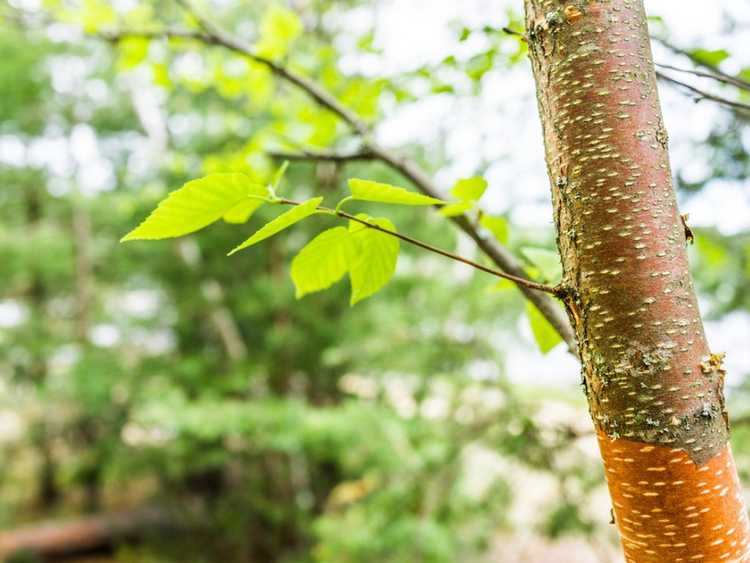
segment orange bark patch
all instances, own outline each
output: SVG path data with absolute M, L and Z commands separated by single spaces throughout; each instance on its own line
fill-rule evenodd
M 573 23 L 583 17 L 583 14 L 580 9 L 573 5 L 569 5 L 564 8 L 564 14 L 566 19 L 569 23 Z
M 617 524 L 621 535 L 627 563 L 705 563 L 750 562 L 750 527 L 729 444 L 703 465 L 696 465 L 684 451 L 657 445 L 623 440 L 612 440 L 599 432 L 599 442 Z

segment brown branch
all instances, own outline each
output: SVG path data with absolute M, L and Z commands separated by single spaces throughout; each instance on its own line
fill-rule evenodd
M 464 214 L 450 218 L 454 223 L 475 242 L 480 249 L 503 271 L 521 279 L 529 279 L 522 265 L 510 251 L 493 238 L 484 235 L 473 225 L 467 216 Z M 532 302 L 563 339 L 566 343 L 570 352 L 577 357 L 577 347 L 575 334 L 564 312 L 554 300 L 522 284 L 517 284 L 520 290 L 528 300 Z M 429 196 L 441 199 L 441 195 L 439 191 L 422 169 L 411 160 L 397 155 L 374 144 L 372 149 L 379 157 L 383 161 L 399 172 L 419 189 L 423 193 Z
M 694 86 L 678 80 L 658 71 L 656 72 L 657 78 L 678 86 L 696 94 L 696 101 L 700 101 L 704 99 L 716 102 L 723 105 L 745 112 L 750 112 L 750 104 L 747 104 L 728 99 L 705 91 Z
M 750 91 L 750 82 L 739 78 L 723 71 L 716 66 L 706 62 L 692 53 L 686 50 L 672 44 L 668 41 L 662 38 L 652 36 L 652 39 L 656 41 L 666 48 L 674 53 L 687 58 L 695 65 L 709 70 L 713 74 L 730 84 L 742 89 Z
M 377 154 L 366 148 L 364 149 L 350 153 L 339 153 L 332 151 L 317 151 L 306 149 L 295 152 L 272 151 L 267 154 L 275 159 L 282 161 L 321 161 L 341 163 L 356 161 L 378 160 Z
M 363 225 L 367 227 L 395 237 L 403 241 L 423 249 L 462 263 L 489 274 L 512 281 L 517 284 L 524 287 L 556 296 L 560 292 L 558 287 L 535 282 L 523 277 L 514 276 L 503 271 L 489 267 L 472 260 L 453 253 L 412 237 L 380 226 L 343 211 L 320 206 L 316 209 Z M 277 203 L 294 206 L 299 206 L 301 202 L 288 199 L 279 199 Z
M 298 87 L 320 105 L 338 116 L 355 130 L 358 134 L 365 136 L 369 134 L 369 129 L 368 125 L 316 83 L 305 77 L 292 72 L 285 67 L 269 59 L 256 54 L 247 46 L 235 39 L 217 31 L 208 32 L 168 29 L 158 31 L 125 31 L 100 33 L 103 38 L 112 42 L 116 42 L 129 38 L 159 39 L 164 38 L 175 38 L 198 41 L 209 45 L 220 46 L 267 67 L 275 75 Z
M 179 38 L 197 41 L 208 45 L 221 46 L 265 66 L 276 76 L 298 87 L 321 106 L 338 116 L 362 137 L 364 150 L 371 151 L 376 159 L 381 161 L 400 173 L 417 187 L 424 194 L 439 198 L 439 190 L 423 170 L 413 161 L 388 150 L 370 141 L 370 127 L 360 118 L 314 81 L 293 72 L 280 64 L 258 55 L 248 46 L 229 36 L 192 12 L 202 27 L 202 31 L 190 31 L 169 29 L 158 31 L 128 31 L 110 32 L 101 36 L 114 42 L 131 37 L 152 38 Z M 511 252 L 495 240 L 481 234 L 465 215 L 450 218 L 464 233 L 468 235 L 499 268 L 514 278 L 530 282 L 521 264 Z M 536 290 L 526 284 L 518 283 L 519 288 L 562 337 L 571 353 L 577 356 L 577 346 L 573 330 L 566 316 L 557 303 L 542 291 Z
M 750 83 L 743 85 L 741 80 L 735 79 L 710 72 L 705 72 L 693 69 L 689 69 L 681 68 L 670 65 L 658 63 L 655 63 L 655 66 L 677 72 L 694 75 L 698 77 L 711 79 L 721 83 L 737 87 L 744 90 L 750 91 Z
M 509 35 L 518 37 L 521 40 L 527 43 L 528 43 L 528 39 L 526 35 L 523 33 L 512 29 L 508 27 L 502 27 L 502 31 L 507 34 Z

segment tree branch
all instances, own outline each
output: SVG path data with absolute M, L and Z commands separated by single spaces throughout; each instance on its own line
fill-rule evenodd
M 482 251 L 503 271 L 518 278 L 527 279 L 527 275 L 522 265 L 509 250 L 494 239 L 483 235 L 471 222 L 465 214 L 449 218 L 462 231 L 473 240 Z M 553 299 L 519 283 L 519 288 L 526 298 L 534 304 L 540 312 L 561 336 L 568 346 L 570 352 L 577 357 L 577 346 L 574 332 L 564 312 Z M 394 154 L 374 144 L 371 148 L 381 160 L 399 172 L 413 184 L 423 193 L 429 196 L 441 199 L 441 194 L 430 178 L 411 160 Z
M 717 66 L 708 63 L 686 50 L 678 47 L 672 44 L 668 41 L 662 38 L 652 36 L 652 39 L 656 41 L 666 48 L 674 53 L 687 58 L 695 65 L 709 70 L 715 77 L 719 77 L 728 83 L 744 90 L 750 91 L 750 82 L 744 80 L 720 70 Z
M 275 159 L 282 161 L 321 161 L 342 163 L 347 162 L 357 161 L 378 160 L 377 155 L 369 149 L 365 148 L 358 151 L 350 153 L 338 153 L 334 151 L 317 151 L 305 149 L 298 152 L 271 151 L 267 154 Z
M 693 69 L 688 69 L 676 67 L 667 64 L 655 63 L 655 66 L 677 72 L 689 74 L 703 78 L 708 78 L 724 84 L 734 86 L 744 90 L 750 91 L 750 83 L 746 85 L 743 85 L 741 80 L 728 78 L 711 72 L 704 72 Z
M 115 42 L 129 37 L 156 38 L 178 38 L 194 40 L 208 45 L 221 46 L 267 67 L 275 76 L 298 87 L 321 106 L 338 116 L 362 137 L 364 150 L 371 151 L 376 159 L 385 163 L 408 179 L 424 194 L 439 198 L 440 192 L 428 176 L 417 164 L 370 141 L 370 127 L 360 118 L 314 81 L 293 72 L 282 65 L 257 54 L 249 47 L 218 29 L 191 10 L 203 31 L 189 31 L 169 29 L 161 31 L 127 31 L 111 32 L 102 36 L 106 39 Z M 532 283 L 528 278 L 523 267 L 513 254 L 496 241 L 481 234 L 465 214 L 450 219 L 477 244 L 484 253 L 504 272 L 516 279 Z M 566 343 L 570 352 L 577 356 L 577 346 L 573 330 L 564 312 L 557 303 L 542 291 L 519 282 L 518 287 L 555 329 Z
M 694 86 L 678 80 L 661 72 L 657 71 L 656 74 L 658 78 L 665 81 L 683 88 L 697 95 L 696 101 L 700 101 L 704 99 L 716 102 L 723 105 L 745 112 L 750 112 L 750 105 L 725 98 L 700 89 Z
M 515 276 L 500 270 L 485 266 L 479 263 L 404 234 L 393 231 L 343 211 L 321 206 L 317 210 L 330 214 L 361 224 L 367 227 L 395 237 L 403 241 L 428 251 L 462 263 L 489 274 L 512 281 L 518 285 L 534 290 L 557 296 L 559 292 L 558 287 L 535 282 L 523 277 Z M 299 206 L 301 202 L 282 198 L 276 202 L 286 205 Z

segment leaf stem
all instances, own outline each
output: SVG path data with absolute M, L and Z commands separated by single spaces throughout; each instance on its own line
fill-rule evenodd
M 336 206 L 335 211 L 338 214 L 342 209 L 343 205 L 349 201 L 353 200 L 353 196 L 347 196 L 340 200 Z
M 338 117 L 352 128 L 362 141 L 362 149 L 352 158 L 340 158 L 336 154 L 330 160 L 343 162 L 347 160 L 378 160 L 399 173 L 415 185 L 423 194 L 440 199 L 439 189 L 425 171 L 414 161 L 379 145 L 371 138 L 371 126 L 338 100 L 317 82 L 293 71 L 283 64 L 261 56 L 250 47 L 217 27 L 196 12 L 187 0 L 179 0 L 181 4 L 198 22 L 200 29 L 186 30 L 165 28 L 153 30 L 124 30 L 99 33 L 100 37 L 111 42 L 117 42 L 129 37 L 141 37 L 149 39 L 174 38 L 193 40 L 211 46 L 220 46 L 267 67 L 276 77 L 293 85 L 306 94 L 320 106 Z M 577 346 L 573 329 L 565 314 L 552 299 L 533 288 L 533 283 L 524 278 L 525 272 L 518 258 L 493 238 L 485 236 L 473 225 L 468 216 L 461 215 L 449 218 L 455 225 L 475 242 L 496 266 L 508 273 L 506 278 L 516 282 L 520 290 L 539 310 L 567 343 L 570 352 L 577 357 Z M 304 155 L 305 159 L 317 160 L 318 154 L 310 152 Z
M 403 241 L 428 251 L 462 263 L 484 272 L 500 278 L 506 279 L 525 287 L 557 296 L 559 292 L 559 288 L 509 274 L 497 269 L 486 266 L 482 264 L 407 235 L 390 230 L 339 209 L 341 203 L 334 209 L 322 206 L 317 207 L 319 211 L 340 217 L 363 225 L 367 227 L 395 237 Z M 282 198 L 277 202 L 284 205 L 299 206 L 301 202 Z

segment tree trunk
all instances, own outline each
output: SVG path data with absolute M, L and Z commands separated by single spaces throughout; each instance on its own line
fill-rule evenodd
M 76 554 L 94 552 L 111 549 L 124 542 L 138 539 L 150 534 L 156 535 L 167 531 L 174 525 L 166 514 L 154 509 L 141 509 L 135 511 L 94 515 L 89 517 L 35 524 L 17 529 L 0 532 L 0 560 L 5 561 L 21 554 L 32 554 L 47 558 L 60 558 Z
M 525 0 L 527 36 L 537 90 L 563 270 L 564 300 L 578 339 L 586 393 L 598 436 L 615 515 L 628 562 L 749 561 L 750 529 L 728 440 L 728 422 L 724 404 L 722 356 L 709 353 L 686 258 L 686 228 L 676 205 L 644 9 L 641 0 Z

